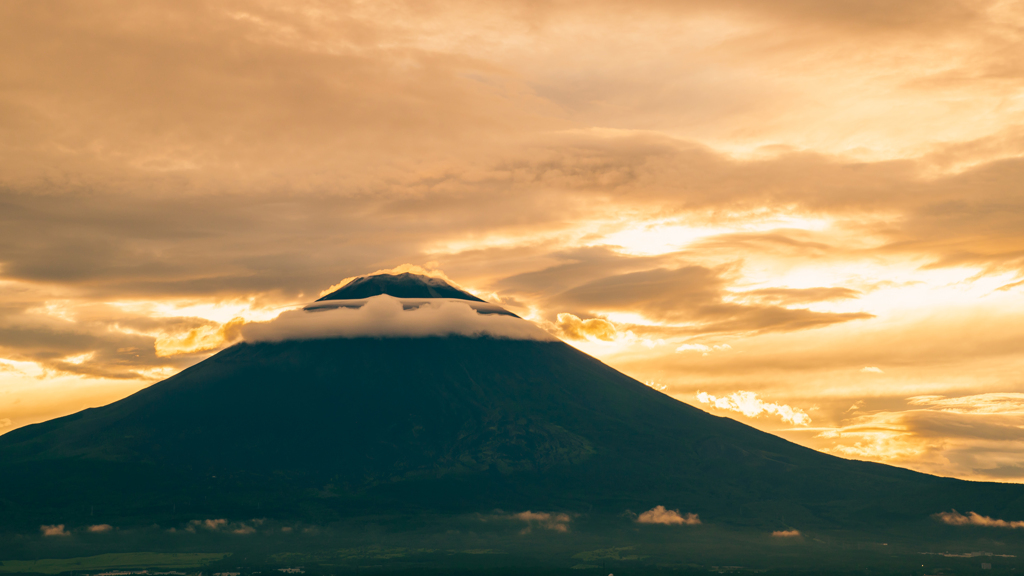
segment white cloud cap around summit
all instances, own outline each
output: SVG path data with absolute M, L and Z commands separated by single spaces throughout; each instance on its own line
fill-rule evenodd
M 339 308 L 313 311 L 297 310 L 286 311 L 271 321 L 245 324 L 241 329 L 242 339 L 248 342 L 296 340 L 328 338 L 383 337 L 426 337 L 456 335 L 474 337 L 486 336 L 520 340 L 552 341 L 554 337 L 527 320 L 502 314 L 480 314 L 472 308 L 469 303 L 455 300 L 439 300 L 405 311 L 401 300 L 387 295 L 371 297 L 359 308 Z

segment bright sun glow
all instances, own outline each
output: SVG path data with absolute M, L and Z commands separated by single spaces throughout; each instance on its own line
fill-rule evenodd
M 673 220 L 657 220 L 630 226 L 600 237 L 598 243 L 617 246 L 626 254 L 648 256 L 675 252 L 702 240 L 725 234 L 749 234 L 781 229 L 787 229 L 818 232 L 825 230 L 833 223 L 829 218 L 801 216 L 789 214 L 756 214 L 732 214 L 717 219 L 725 222 L 715 225 L 688 224 Z

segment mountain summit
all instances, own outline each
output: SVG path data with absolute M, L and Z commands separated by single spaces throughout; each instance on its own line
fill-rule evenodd
M 1024 517 L 1024 487 L 940 478 L 879 464 L 847 460 L 810 450 L 727 418 L 716 417 L 658 392 L 558 340 L 493 336 L 481 331 L 451 332 L 442 337 L 429 330 L 421 337 L 369 335 L 283 337 L 237 344 L 173 376 L 112 404 L 16 430 L 0 437 L 0 512 L 8 525 L 183 524 L 197 518 L 255 518 L 321 523 L 364 517 L 441 518 L 506 511 L 552 510 L 553 517 L 630 526 L 637 512 L 661 507 L 693 514 L 706 524 L 792 533 L 792 529 L 896 530 L 912 535 L 939 525 L 931 515 L 955 509 L 1005 517 Z M 327 323 L 376 322 L 376 305 L 393 324 L 426 320 L 529 323 L 471 307 L 493 306 L 438 279 L 405 274 L 359 277 L 321 301 L 367 301 L 356 307 L 292 313 Z M 440 315 L 451 308 L 458 316 Z
M 322 297 L 318 301 L 363 299 L 384 294 L 398 298 L 446 298 L 480 302 L 485 301 L 453 286 L 439 278 L 409 273 L 392 274 L 385 273 L 358 277 L 338 289 Z

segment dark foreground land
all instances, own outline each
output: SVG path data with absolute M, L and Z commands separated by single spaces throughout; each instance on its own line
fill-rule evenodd
M 284 524 L 268 520 L 181 523 L 176 526 L 152 526 L 95 533 L 76 527 L 64 527 L 68 535 L 4 534 L 0 537 L 0 574 L 94 574 L 107 572 L 194 573 L 286 574 L 281 570 L 300 569 L 306 574 L 570 574 L 574 575 L 705 574 L 723 573 L 742 574 L 1009 574 L 1024 570 L 1024 538 L 1011 529 L 935 526 L 927 538 L 827 531 L 782 537 L 751 529 L 717 525 L 669 526 L 640 525 L 628 517 L 601 520 L 577 516 L 564 524 L 564 530 L 536 521 L 526 521 L 498 512 L 452 518 L 373 518 L 326 526 Z

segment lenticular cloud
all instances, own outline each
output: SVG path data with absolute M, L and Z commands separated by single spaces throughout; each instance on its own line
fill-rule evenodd
M 486 336 L 506 339 L 551 341 L 555 338 L 532 323 L 512 315 L 496 313 L 482 313 L 472 307 L 469 301 L 446 299 L 415 303 L 417 307 L 408 309 L 401 299 L 384 294 L 367 299 L 357 307 L 314 308 L 286 311 L 272 321 L 247 324 L 241 328 L 242 340 L 249 342 L 294 340 L 347 337 L 424 337 L 456 335 L 474 337 Z

